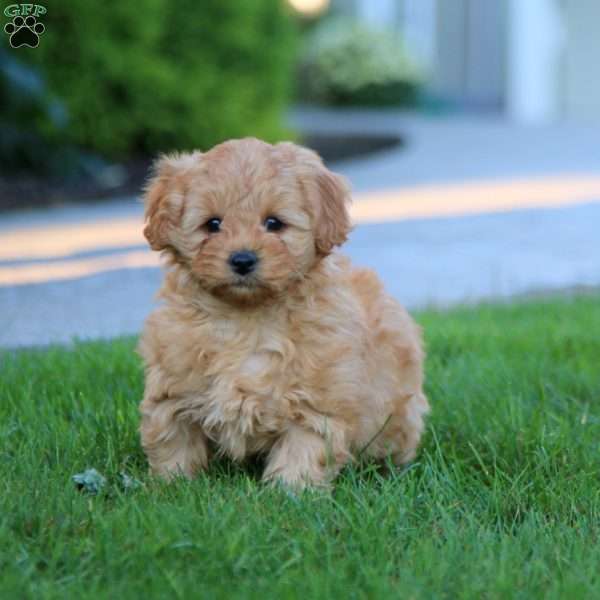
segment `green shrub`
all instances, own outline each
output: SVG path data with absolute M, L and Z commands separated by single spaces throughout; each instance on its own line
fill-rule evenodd
M 269 139 L 282 136 L 281 113 L 288 100 L 295 43 L 294 26 L 279 0 L 255 0 L 240 2 L 236 0 L 146 0 L 134 2 L 90 2 L 86 0 L 57 0 L 48 5 L 48 13 L 41 18 L 47 28 L 37 48 L 14 50 L 15 57 L 38 69 L 47 86 L 48 95 L 62 102 L 69 122 L 60 128 L 48 118 L 37 119 L 35 127 L 45 140 L 56 140 L 113 158 L 173 149 L 206 148 L 226 138 L 252 134 Z
M 5 50 L 0 51 L 0 171 L 13 173 L 20 170 L 36 169 L 45 172 L 61 172 L 65 161 L 70 162 L 69 152 L 62 152 L 58 146 L 50 140 L 45 140 L 39 131 L 52 124 L 58 131 L 65 123 L 65 113 L 62 104 L 52 99 L 49 95 L 42 79 L 37 70 L 28 65 L 24 65 L 17 61 L 11 53 Z
M 389 32 L 373 30 L 357 22 L 341 18 L 324 19 L 307 37 L 300 67 L 302 91 L 307 100 L 336 105 L 397 105 L 404 106 L 414 104 L 422 81 L 422 73 L 413 60 L 409 57 L 399 36 Z

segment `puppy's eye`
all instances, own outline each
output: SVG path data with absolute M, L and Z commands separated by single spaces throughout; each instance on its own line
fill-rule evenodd
M 268 216 L 264 221 L 264 225 L 267 231 L 272 232 L 280 231 L 284 227 L 284 223 L 277 218 L 272 216 Z
M 221 224 L 222 220 L 219 218 L 210 218 L 205 224 L 206 229 L 211 233 L 217 233 L 220 229 Z

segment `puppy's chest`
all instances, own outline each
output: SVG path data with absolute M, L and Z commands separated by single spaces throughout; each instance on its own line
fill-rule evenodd
M 237 458 L 241 458 L 249 452 L 258 451 L 269 445 L 269 438 L 277 434 L 303 397 L 303 391 L 294 374 L 297 370 L 295 363 L 295 353 L 293 345 L 282 336 L 268 335 L 263 337 L 254 335 L 247 338 L 235 338 L 231 340 L 220 340 L 219 347 L 204 352 L 198 368 L 198 381 L 202 389 L 198 396 L 196 409 L 209 436 L 228 453 Z

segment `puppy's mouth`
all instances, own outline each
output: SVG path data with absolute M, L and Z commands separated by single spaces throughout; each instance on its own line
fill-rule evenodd
M 262 286 L 261 282 L 255 277 L 249 276 L 241 276 L 236 278 L 231 282 L 230 286 L 234 288 L 243 289 L 249 289 L 249 290 L 258 288 Z
M 265 300 L 273 294 L 270 286 L 255 276 L 241 276 L 230 279 L 231 280 L 213 288 L 212 293 L 224 300 L 237 304 L 258 304 Z

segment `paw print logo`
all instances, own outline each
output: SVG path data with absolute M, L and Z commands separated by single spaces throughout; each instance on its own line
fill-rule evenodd
M 44 33 L 45 29 L 44 25 L 36 20 L 36 16 L 30 15 L 25 18 L 21 16 L 15 16 L 12 21 L 5 25 L 4 30 L 10 37 L 9 39 L 11 47 L 16 48 L 23 46 L 27 46 L 31 48 L 36 48 L 39 43 L 39 36 Z

